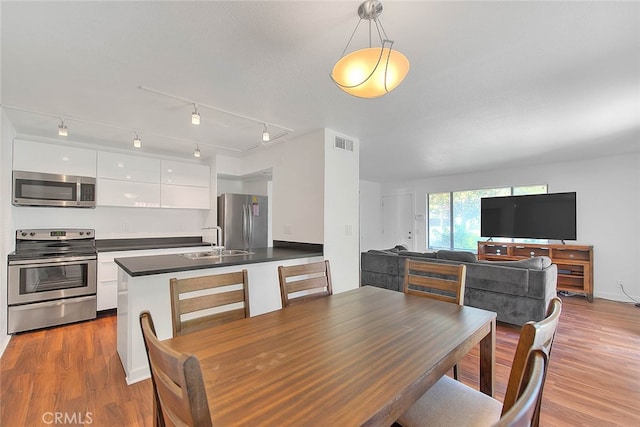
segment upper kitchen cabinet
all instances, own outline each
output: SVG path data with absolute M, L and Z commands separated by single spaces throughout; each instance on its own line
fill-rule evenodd
M 185 186 L 208 187 L 210 186 L 210 167 L 191 163 L 162 160 L 161 163 L 162 166 L 161 179 L 162 184 L 179 185 Z
M 96 206 L 115 206 L 126 207 L 155 208 L 160 207 L 160 184 L 156 183 L 149 183 L 130 181 L 125 181 L 102 178 L 98 178 L 96 191 L 97 195 Z
M 160 183 L 160 160 L 156 159 L 117 153 L 98 152 L 98 178 L 112 179 L 126 181 L 153 183 Z
M 209 188 L 192 186 L 182 186 L 163 184 L 161 186 L 161 207 L 164 208 L 201 209 L 210 209 L 210 199 Z
M 155 207 L 160 207 L 160 160 L 151 158 L 106 152 L 98 152 L 98 171 L 97 206 Z
M 161 160 L 161 207 L 167 208 L 210 209 L 210 167 L 191 163 Z
M 54 144 L 21 140 L 14 140 L 13 167 L 14 170 L 77 176 L 96 177 L 96 151 L 92 150 Z

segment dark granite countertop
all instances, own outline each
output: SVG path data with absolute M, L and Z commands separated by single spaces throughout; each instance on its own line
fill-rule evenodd
M 323 255 L 322 245 L 312 245 L 298 244 L 294 245 L 254 249 L 251 255 L 224 256 L 219 258 L 199 259 L 192 259 L 178 255 L 165 255 L 117 258 L 114 262 L 132 277 L 211 268 L 293 259 L 319 256 Z
M 96 239 L 95 245 L 97 252 L 125 251 L 132 250 L 161 249 L 183 247 L 189 247 L 206 246 L 210 244 L 202 241 L 202 236 L 194 236 L 192 237 L 175 237 L 153 238 L 134 238 L 112 239 Z

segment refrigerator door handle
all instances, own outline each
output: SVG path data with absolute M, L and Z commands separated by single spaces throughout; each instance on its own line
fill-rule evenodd
M 244 225 L 244 236 L 243 240 L 244 248 L 242 249 L 247 249 L 249 246 L 251 235 L 251 221 L 250 210 L 249 212 L 250 206 L 248 205 L 243 205 L 243 211 L 245 220 Z
M 246 237 L 247 222 L 246 213 L 246 205 L 242 204 L 242 231 L 241 236 L 243 244 L 244 244 Z
M 252 213 L 252 205 L 248 205 L 248 209 L 249 224 L 249 228 L 248 245 L 249 249 L 252 249 L 253 245 L 253 239 L 254 219 Z

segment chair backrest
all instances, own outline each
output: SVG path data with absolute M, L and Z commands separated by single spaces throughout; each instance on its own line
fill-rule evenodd
M 140 313 L 139 318 L 152 376 L 157 398 L 164 423 L 168 426 L 202 426 L 207 427 L 212 425 L 205 388 L 199 362 L 195 356 L 177 352 L 160 342 L 157 337 L 151 316 L 147 310 Z
M 539 322 L 528 322 L 522 327 L 511 370 L 503 404 L 502 415 L 506 414 L 516 402 L 521 385 L 530 351 L 539 350 L 544 352 L 548 360 L 560 317 L 562 306 L 562 302 L 559 298 L 555 297 L 551 300 L 547 313 L 547 317 Z M 537 426 L 539 418 L 539 413 L 542 395 L 541 391 L 537 402 L 533 426 Z M 546 362 L 544 372 L 545 378 L 548 365 Z
M 225 323 L 243 318 L 250 317 L 247 269 L 236 272 L 182 279 L 170 278 L 172 320 L 174 337 L 215 325 Z
M 533 425 L 537 406 L 541 396 L 545 377 L 546 366 L 548 363 L 548 355 L 542 350 L 534 350 L 529 353 L 526 370 L 516 401 L 506 413 L 502 415 L 499 421 L 493 427 L 529 427 Z
M 415 295 L 463 305 L 464 300 L 466 273 L 466 266 L 463 264 L 457 265 L 415 261 L 407 257 L 405 264 L 404 287 L 404 294 Z
M 282 304 L 283 308 L 295 303 L 308 301 L 317 298 L 332 295 L 332 284 L 329 260 L 324 261 L 292 266 L 279 266 L 278 270 Z

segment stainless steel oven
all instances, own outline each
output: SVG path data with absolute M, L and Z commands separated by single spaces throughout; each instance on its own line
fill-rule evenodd
M 8 333 L 12 333 L 95 318 L 96 314 L 97 259 L 95 248 L 94 231 L 85 229 L 49 229 L 45 230 L 18 230 L 16 234 L 16 252 L 9 255 L 8 266 Z

